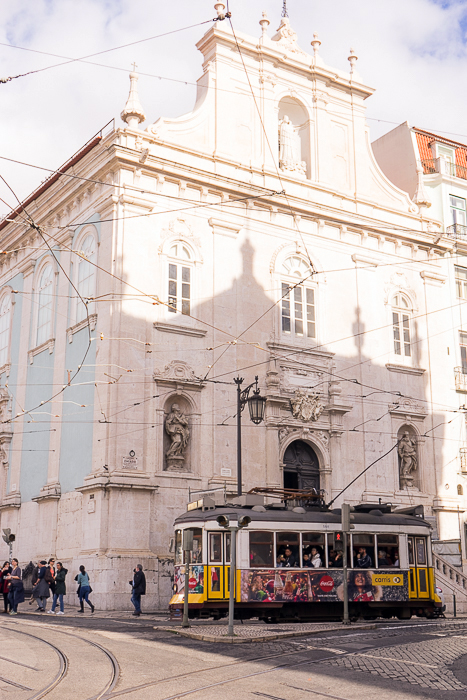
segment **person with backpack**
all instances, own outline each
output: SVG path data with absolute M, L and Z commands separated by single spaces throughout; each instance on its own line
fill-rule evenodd
M 80 604 L 80 608 L 79 613 L 84 613 L 84 600 L 91 608 L 91 613 L 94 613 L 95 609 L 93 605 L 89 600 L 89 595 L 92 591 L 90 584 L 89 576 L 85 570 L 84 565 L 80 565 L 80 572 L 75 578 L 78 584 L 78 593 Z

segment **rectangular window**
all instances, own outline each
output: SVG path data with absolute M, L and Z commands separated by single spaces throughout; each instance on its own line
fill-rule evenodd
M 325 535 L 322 533 L 310 533 L 302 533 L 302 566 L 306 568 L 326 568 L 325 551 Z
M 353 534 L 352 539 L 353 568 L 375 568 L 375 557 L 374 536 L 369 534 Z
M 463 332 L 460 332 L 460 351 L 461 365 L 463 374 L 467 374 L 467 333 Z
M 176 313 L 177 309 L 177 266 L 173 264 L 169 264 L 169 270 L 168 293 L 168 304 L 170 312 Z
M 188 267 L 169 263 L 168 268 L 168 311 L 174 313 L 178 311 L 185 315 L 190 315 L 191 309 L 191 269 Z
M 274 567 L 274 536 L 272 532 L 260 531 L 251 531 L 249 534 L 249 550 L 250 568 L 269 568 Z
M 455 266 L 455 271 L 456 293 L 458 298 L 467 299 L 467 268 Z
M 328 564 L 330 568 L 343 568 L 343 542 L 344 540 L 342 532 L 336 532 L 334 533 L 328 533 L 327 539 L 328 559 Z M 347 559 L 348 567 L 351 568 L 350 547 L 348 543 L 347 550 Z M 348 537 L 348 542 L 350 542 L 350 537 Z
M 452 222 L 455 225 L 462 227 L 466 226 L 466 201 L 465 199 L 450 195 L 450 207 Z
M 209 533 L 209 563 L 215 563 L 222 562 L 222 537 L 223 533 Z
M 300 566 L 300 534 L 295 532 L 276 532 L 276 567 L 287 568 L 296 567 Z
M 290 333 L 291 331 L 290 302 L 290 290 L 289 285 L 283 283 L 282 286 L 282 331 L 286 333 Z
M 399 560 L 399 539 L 398 535 L 386 535 L 377 535 L 377 567 L 380 568 L 394 567 L 399 568 L 400 565 Z
M 410 322 L 409 315 L 399 312 L 393 311 L 393 327 L 394 349 L 394 353 L 397 355 L 403 355 L 406 357 L 411 357 L 410 328 Z
M 292 333 L 296 336 L 314 338 L 316 337 L 315 298 L 314 290 L 300 285 L 291 289 L 288 284 L 282 282 L 282 332 L 287 333 Z

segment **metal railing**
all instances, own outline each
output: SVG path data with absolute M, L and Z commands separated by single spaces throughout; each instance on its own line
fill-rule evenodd
M 460 224 L 456 223 L 446 228 L 446 234 L 453 238 L 459 239 L 463 239 L 467 238 L 467 226 Z
M 459 165 L 456 163 L 452 163 L 443 158 L 440 157 L 435 159 L 430 159 L 420 160 L 425 174 L 431 174 L 438 173 L 452 177 L 455 177 L 463 179 L 467 179 L 467 167 Z
M 454 367 L 455 377 L 455 387 L 456 391 L 467 392 L 467 367 Z
M 443 558 L 433 552 L 433 560 L 435 571 L 445 577 L 452 584 L 458 587 L 460 593 L 467 596 L 467 576 L 461 571 L 451 565 Z

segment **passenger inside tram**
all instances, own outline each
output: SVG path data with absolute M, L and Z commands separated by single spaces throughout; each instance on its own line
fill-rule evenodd
M 366 547 L 360 545 L 354 552 L 354 566 L 361 568 L 371 568 L 373 565 L 373 559 L 367 551 Z

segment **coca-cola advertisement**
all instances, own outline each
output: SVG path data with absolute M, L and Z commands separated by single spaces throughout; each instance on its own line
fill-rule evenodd
M 242 570 L 241 575 L 241 602 L 270 602 L 283 601 L 304 602 L 343 601 L 343 571 L 300 571 L 289 569 L 287 570 Z M 349 570 L 348 575 L 348 600 L 354 602 L 393 601 L 408 601 L 408 588 L 407 573 L 399 572 L 390 574 L 386 571 L 368 570 Z

